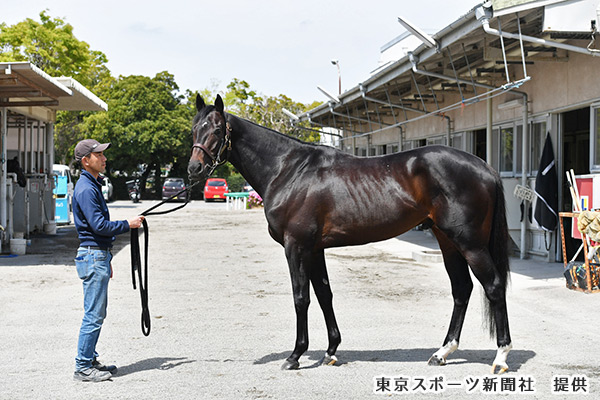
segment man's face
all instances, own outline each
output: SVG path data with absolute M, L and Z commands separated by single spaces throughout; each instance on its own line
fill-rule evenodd
M 96 176 L 100 173 L 104 173 L 106 166 L 106 158 L 102 152 L 93 152 L 87 156 L 82 158 L 84 168 L 93 175 Z

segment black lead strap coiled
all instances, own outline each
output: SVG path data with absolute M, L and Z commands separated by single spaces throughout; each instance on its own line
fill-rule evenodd
M 138 276 L 142 308 L 141 323 L 142 333 L 146 336 L 150 335 L 151 324 L 148 303 L 148 242 L 149 234 L 148 225 L 145 218 L 142 222 L 144 233 L 144 272 L 142 272 L 140 253 L 139 237 L 138 228 L 131 229 L 131 254 L 132 276 L 133 289 L 136 290 L 136 269 Z
M 148 258 L 149 232 L 147 220 L 144 218 L 142 223 L 144 234 L 144 267 L 142 272 L 142 265 L 139 238 L 139 228 L 135 228 L 131 229 L 130 243 L 131 253 L 132 282 L 134 291 L 136 288 L 136 269 L 139 282 L 142 309 L 141 322 L 142 333 L 146 336 L 150 335 L 151 325 L 150 314 L 148 304 Z M 180 209 L 184 207 L 189 203 L 191 191 L 191 188 L 198 183 L 198 181 L 167 199 L 160 202 L 142 213 L 141 215 L 145 217 L 150 215 L 163 215 Z M 165 211 L 157 212 L 152 211 L 186 191 L 186 200 L 184 204 Z

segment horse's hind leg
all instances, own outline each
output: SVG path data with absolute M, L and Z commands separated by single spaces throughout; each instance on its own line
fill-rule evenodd
M 443 233 L 434 227 L 434 232 L 439 243 L 443 256 L 445 266 L 451 282 L 452 292 L 454 303 L 453 311 L 447 335 L 441 348 L 430 357 L 429 361 L 429 365 L 444 365 L 448 356 L 458 348 L 460 336 L 473 286 L 472 280 L 469 273 L 467 261 L 458 250 L 446 237 Z
M 497 365 L 500 368 L 499 373 L 505 372 L 508 368 L 506 360 L 509 352 L 512 348 L 508 319 L 506 300 L 506 282 L 497 272 L 490 254 L 486 251 L 474 251 L 465 253 L 468 262 L 474 274 L 483 286 L 490 307 L 487 311 L 490 325 L 490 334 L 496 334 L 498 349 L 492 368 L 492 373 L 494 373 Z M 496 329 L 494 333 L 494 325 Z
M 341 337 L 336 320 L 333 308 L 332 301 L 333 297 L 329 282 L 324 255 L 324 251 L 319 251 L 314 256 L 314 263 L 310 272 L 310 280 L 324 315 L 327 329 L 329 342 L 327 351 L 322 361 L 322 365 L 333 365 L 338 360 L 335 356 L 336 351 L 341 341 Z

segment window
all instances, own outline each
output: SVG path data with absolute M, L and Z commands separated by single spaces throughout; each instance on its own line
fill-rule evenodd
M 496 142 L 499 143 L 499 150 L 495 154 L 494 165 L 498 165 L 498 169 L 502 176 L 521 176 L 523 171 L 522 160 L 523 142 L 522 144 L 523 134 L 523 126 L 514 124 L 502 126 L 493 130 L 493 135 L 498 138 Z
M 530 130 L 530 142 L 529 140 L 530 148 L 530 167 L 528 172 L 531 174 L 536 174 L 539 167 L 539 163 L 541 159 L 542 152 L 545 141 L 546 133 L 546 120 L 541 122 L 532 122 Z
M 515 150 L 513 154 L 514 160 L 514 167 L 513 172 L 514 170 L 515 175 L 522 175 L 523 170 L 522 165 L 523 129 L 522 125 L 518 125 L 516 128 L 516 137 L 515 135 L 513 146 Z
M 593 104 L 591 107 L 591 111 L 590 124 L 591 122 L 590 131 L 591 141 L 593 148 L 591 168 L 590 169 L 595 172 L 600 172 L 600 104 Z
M 465 150 L 464 142 L 463 138 L 464 134 L 462 133 L 457 133 L 459 134 L 454 134 L 452 137 L 452 144 L 451 142 L 452 147 L 462 150 Z
M 506 174 L 510 173 L 511 175 L 513 172 L 514 162 L 514 144 L 513 127 L 500 128 L 500 158 L 499 171 Z
M 442 145 L 446 144 L 445 137 L 443 136 L 438 136 L 440 137 L 435 137 L 426 139 L 427 146 L 428 145 Z

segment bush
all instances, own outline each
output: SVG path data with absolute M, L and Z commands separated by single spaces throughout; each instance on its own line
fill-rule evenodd
M 243 176 L 241 174 L 237 173 L 233 173 L 228 177 L 226 178 L 230 192 L 240 192 L 242 191 L 245 180 Z
M 247 208 L 253 208 L 265 206 L 263 204 L 263 200 L 259 194 L 255 191 L 251 191 L 249 194 L 248 200 L 247 204 L 248 204 Z

